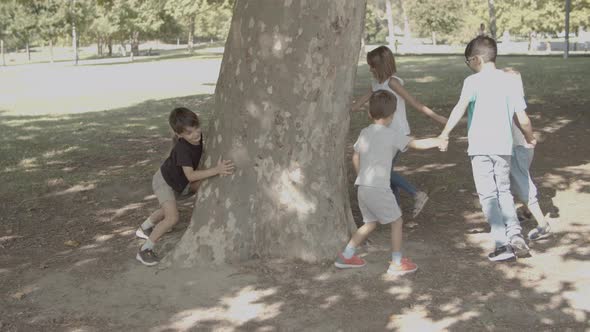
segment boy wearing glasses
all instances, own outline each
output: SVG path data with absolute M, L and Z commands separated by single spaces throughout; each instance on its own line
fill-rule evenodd
M 510 187 L 510 168 L 513 145 L 512 126 L 516 122 L 529 144 L 533 146 L 536 144 L 531 123 L 522 105 L 526 105 L 523 101 L 523 96 L 519 91 L 517 76 L 503 71 L 496 68 L 497 44 L 491 37 L 479 36 L 469 43 L 465 50 L 466 65 L 475 73 L 465 79 L 460 98 L 450 115 L 449 119 L 439 138 L 446 140 L 440 147 L 441 151 L 446 151 L 448 144 L 448 135 L 468 110 L 468 154 L 471 160 L 474 180 L 484 214 L 491 227 L 491 233 L 495 246 L 494 251 L 488 255 L 490 261 L 504 261 L 528 255 L 529 249 L 522 235 Z

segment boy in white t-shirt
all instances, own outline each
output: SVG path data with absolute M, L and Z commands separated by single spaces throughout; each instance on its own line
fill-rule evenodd
M 530 167 L 533 159 L 535 146 L 528 143 L 520 129 L 520 124 L 515 119 L 515 124 L 512 128 L 513 140 L 513 151 L 511 159 L 510 178 L 512 191 L 525 205 L 530 213 L 536 220 L 539 225 L 528 233 L 528 240 L 535 241 L 540 240 L 551 236 L 551 228 L 546 219 L 540 207 L 537 196 L 537 189 L 531 178 L 530 171 Z M 514 75 L 516 92 L 523 98 L 518 98 L 515 107 L 524 111 L 527 106 L 524 97 L 524 90 L 520 73 L 509 68 L 503 68 L 504 71 Z
M 531 123 L 524 109 L 517 107 L 522 101 L 523 96 L 519 95 L 513 75 L 496 68 L 495 61 L 497 53 L 497 44 L 492 38 L 485 36 L 478 36 L 469 43 L 465 50 L 466 65 L 476 73 L 465 79 L 459 101 L 452 111 L 447 124 L 439 137 L 447 140 L 440 148 L 445 151 L 448 144 L 448 135 L 468 110 L 468 154 L 471 160 L 474 180 L 484 214 L 491 227 L 491 233 L 495 246 L 494 251 L 488 255 L 490 261 L 503 261 L 529 255 L 529 249 L 521 233 L 521 228 L 517 217 L 513 199 L 510 189 L 510 169 L 513 146 L 512 129 L 514 115 L 518 120 L 527 142 L 534 146 L 536 141 L 533 135 Z
M 401 250 L 402 240 L 402 214 L 395 197 L 389 184 L 393 157 L 399 151 L 403 152 L 409 147 L 417 149 L 426 149 L 438 147 L 444 142 L 440 139 L 435 138 L 416 140 L 397 131 L 390 126 L 396 106 L 397 98 L 393 93 L 381 89 L 370 96 L 369 114 L 374 123 L 362 130 L 354 146 L 354 152 L 352 160 L 357 176 L 355 183 L 358 187 L 358 202 L 363 218 L 364 225 L 357 230 L 342 253 L 338 254 L 335 266 L 339 268 L 355 268 L 365 266 L 365 261 L 354 254 L 356 250 L 376 227 L 377 223 L 386 224 L 392 224 L 391 231 L 392 259 L 387 273 L 391 275 L 401 275 L 417 271 L 417 266 L 408 258 L 403 258 Z

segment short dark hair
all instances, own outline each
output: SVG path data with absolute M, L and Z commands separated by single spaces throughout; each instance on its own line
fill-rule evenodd
M 476 56 L 482 56 L 483 60 L 487 62 L 494 62 L 495 64 L 497 53 L 497 45 L 495 40 L 490 37 L 486 36 L 478 36 L 469 42 L 465 49 L 465 58 L 468 58 Z
M 392 93 L 388 91 L 384 90 L 380 90 L 373 93 L 370 98 L 369 103 L 369 113 L 372 119 L 376 120 L 386 118 L 390 116 L 395 112 L 397 104 L 397 100 L 396 96 Z
M 184 107 L 179 107 L 172 110 L 169 116 L 169 124 L 173 131 L 177 134 L 182 134 L 187 128 L 194 127 L 199 128 L 200 124 L 199 120 L 196 114 L 190 110 Z

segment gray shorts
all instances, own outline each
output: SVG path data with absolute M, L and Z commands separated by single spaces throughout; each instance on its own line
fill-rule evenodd
M 358 186 L 358 202 L 364 223 L 377 222 L 384 224 L 388 224 L 400 218 L 402 214 L 394 195 L 390 188 L 381 188 L 362 186 Z
M 534 153 L 534 148 L 528 148 L 524 146 L 514 146 L 511 162 L 510 174 L 511 188 L 512 192 L 527 206 L 538 202 L 537 195 L 537 189 L 531 178 L 529 169 L 533 159 Z
M 154 193 L 158 200 L 161 206 L 168 201 L 180 201 L 191 197 L 195 194 L 191 190 L 190 183 L 185 187 L 182 193 L 179 193 L 175 191 L 168 185 L 163 177 L 160 168 L 154 175 L 152 182 L 152 186 Z

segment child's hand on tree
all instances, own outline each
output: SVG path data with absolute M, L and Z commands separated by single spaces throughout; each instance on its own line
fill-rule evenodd
M 232 161 L 228 160 L 220 160 L 217 165 L 216 167 L 216 171 L 218 175 L 222 176 L 229 175 L 233 174 L 234 169 L 234 165 Z

